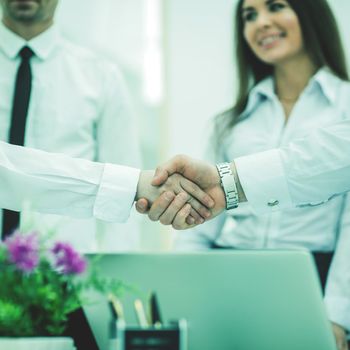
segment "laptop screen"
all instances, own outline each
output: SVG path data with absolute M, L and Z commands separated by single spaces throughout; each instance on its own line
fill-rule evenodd
M 99 262 L 101 274 L 118 278 L 135 288 L 136 293 L 128 293 L 121 299 L 124 305 L 126 323 L 133 325 L 137 323 L 132 302 L 139 296 L 146 305 L 150 293 L 156 291 L 163 320 L 187 319 L 189 350 L 335 350 L 336 347 L 324 307 L 318 279 L 312 257 L 305 251 L 270 251 L 228 251 L 197 253 L 185 253 L 127 254 L 105 255 Z M 107 349 L 108 325 L 111 316 L 106 299 L 99 298 L 99 303 L 89 306 L 85 310 L 101 348 Z

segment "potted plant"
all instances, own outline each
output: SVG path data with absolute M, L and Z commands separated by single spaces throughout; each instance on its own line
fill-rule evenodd
M 68 244 L 63 242 L 54 242 L 48 246 L 39 234 L 35 232 L 24 234 L 17 231 L 0 244 L 0 349 L 11 349 L 22 350 L 27 349 L 74 350 L 73 339 L 61 337 L 67 325 L 68 315 L 81 306 L 84 301 L 81 296 L 84 290 L 92 288 L 104 293 L 111 292 L 118 295 L 123 287 L 121 282 L 113 280 L 101 280 L 96 269 L 90 269 L 90 273 L 86 274 L 87 263 L 85 259 Z

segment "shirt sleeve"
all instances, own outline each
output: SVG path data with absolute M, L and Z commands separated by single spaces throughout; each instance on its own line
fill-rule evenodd
M 322 204 L 335 196 L 350 191 L 350 120 L 346 119 L 326 128 L 318 128 L 305 138 L 296 140 L 285 147 L 235 159 L 238 175 L 247 198 L 255 211 L 262 214 L 274 210 L 279 210 L 297 206 L 312 206 Z
M 86 160 L 72 158 L 66 155 L 50 153 L 38 150 L 16 146 L 0 142 L 0 181 L 1 185 L 0 202 L 1 207 L 13 210 L 21 211 L 24 205 L 28 206 L 34 210 L 45 213 L 64 215 L 79 218 L 87 218 L 93 216 L 105 220 L 122 222 L 126 220 L 134 200 L 139 176 L 139 170 L 116 165 L 96 163 Z
M 349 257 L 350 241 L 350 200 L 349 196 L 344 196 L 344 205 L 342 215 L 339 222 L 339 229 L 337 243 L 331 266 L 328 275 L 325 293 L 325 303 L 329 318 L 333 322 L 342 326 L 349 331 L 350 329 L 350 261 Z

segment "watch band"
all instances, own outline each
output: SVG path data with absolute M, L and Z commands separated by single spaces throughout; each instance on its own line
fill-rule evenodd
M 216 165 L 220 177 L 221 185 L 223 189 L 225 194 L 226 204 L 226 210 L 237 208 L 239 203 L 239 200 L 237 188 L 233 174 L 229 163 L 220 163 Z

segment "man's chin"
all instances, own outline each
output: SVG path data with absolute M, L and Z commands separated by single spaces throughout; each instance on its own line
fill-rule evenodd
M 11 13 L 11 17 L 17 20 L 30 21 L 36 18 L 36 16 L 38 12 L 39 7 L 38 3 L 34 1 L 22 2 L 18 1 L 14 1 L 11 5 L 9 9 L 10 15 Z

